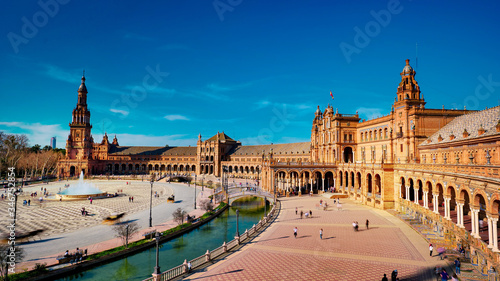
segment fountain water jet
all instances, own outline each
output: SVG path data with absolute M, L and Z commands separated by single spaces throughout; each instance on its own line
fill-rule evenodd
M 56 199 L 61 200 L 59 199 L 72 200 L 81 200 L 86 199 L 89 197 L 95 198 L 106 197 L 108 193 L 100 191 L 97 187 L 90 183 L 88 183 L 83 180 L 84 177 L 83 170 L 80 174 L 78 183 L 75 185 L 71 185 L 66 189 L 56 194 Z

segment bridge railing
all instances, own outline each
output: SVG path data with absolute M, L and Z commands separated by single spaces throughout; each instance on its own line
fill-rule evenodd
M 272 223 L 272 218 L 276 216 L 280 208 L 280 203 L 278 200 L 269 213 L 261 220 L 250 229 L 248 229 L 238 237 L 228 242 L 224 242 L 223 245 L 211 251 L 207 251 L 204 255 L 195 258 L 189 261 L 191 264 L 191 268 L 193 269 L 213 260 L 235 248 L 241 244 L 245 244 L 251 238 L 258 235 L 263 228 L 268 224 Z M 185 260 L 183 264 L 163 272 L 155 278 L 155 276 L 142 280 L 144 281 L 165 281 L 174 279 L 188 272 L 188 261 Z

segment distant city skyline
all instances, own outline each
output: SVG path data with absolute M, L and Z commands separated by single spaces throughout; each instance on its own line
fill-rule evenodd
M 128 1 L 100 3 L 54 0 L 29 3 L 11 2 L 2 26 L 0 82 L 1 94 L 4 105 L 0 114 L 0 131 L 27 134 L 31 145 L 39 144 L 43 147 L 52 136 L 59 138 L 59 147 L 64 148 L 83 70 L 85 75 L 94 141 L 100 142 L 105 131 L 111 136 L 117 135 L 120 145 L 165 146 L 195 146 L 198 134 L 206 139 L 221 131 L 246 145 L 310 141 L 311 122 L 318 104 L 323 111 L 329 103 L 341 113 L 352 114 L 357 111 L 362 119 L 372 119 L 389 113 L 400 81 L 400 74 L 407 58 L 418 73 L 416 77 L 429 108 L 485 109 L 499 104 L 500 72 L 498 68 L 500 39 L 496 36 L 500 23 L 497 19 L 500 3 L 493 1 L 474 3 L 465 1 L 443 2 L 421 1 L 360 1 L 355 4 L 324 1 L 273 3 L 262 1 L 202 1 L 153 3 Z

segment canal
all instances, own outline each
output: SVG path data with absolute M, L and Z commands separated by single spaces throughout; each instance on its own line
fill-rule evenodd
M 162 272 L 181 264 L 186 260 L 190 260 L 201 255 L 205 254 L 207 250 L 212 250 L 233 239 L 236 233 L 236 209 L 239 209 L 239 230 L 241 234 L 247 229 L 249 229 L 263 217 L 264 213 L 263 203 L 261 200 L 257 206 L 255 202 L 242 203 L 236 207 L 230 207 L 219 216 L 208 223 L 182 236 L 164 243 L 160 245 L 159 256 L 159 265 Z M 98 281 L 99 280 L 121 280 L 125 281 L 140 280 L 151 277 L 156 261 L 156 249 L 154 247 L 129 257 L 59 279 L 57 281 L 77 280 L 81 281 L 86 280 Z

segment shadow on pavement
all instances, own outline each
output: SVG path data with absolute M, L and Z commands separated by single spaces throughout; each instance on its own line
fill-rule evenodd
M 18 244 L 22 245 L 25 244 L 33 244 L 46 242 L 54 240 L 62 239 L 62 237 L 55 237 L 57 238 L 42 239 L 33 241 L 29 241 L 17 243 Z

